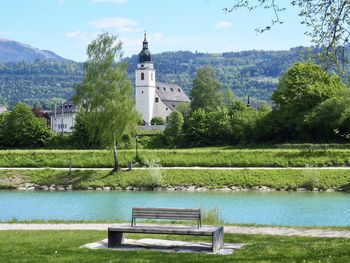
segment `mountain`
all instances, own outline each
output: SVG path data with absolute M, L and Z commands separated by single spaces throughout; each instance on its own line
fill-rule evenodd
M 237 96 L 245 100 L 249 94 L 252 103 L 264 101 L 270 102 L 272 93 L 276 89 L 279 78 L 283 72 L 297 61 L 306 61 L 317 51 L 302 47 L 297 47 L 289 50 L 275 51 L 254 50 L 248 51 L 220 53 L 216 54 L 191 52 L 187 51 L 167 52 L 152 55 L 157 75 L 157 81 L 179 84 L 188 95 L 192 85 L 192 80 L 198 68 L 205 66 L 212 66 L 222 84 L 223 89 L 232 89 Z M 83 64 L 64 59 L 49 51 L 40 50 L 12 41 L 0 41 L 0 100 L 11 106 L 21 101 L 33 106 L 36 101 L 40 101 L 46 109 L 51 109 L 55 103 L 70 98 L 74 93 L 74 84 L 83 81 Z M 137 66 L 137 54 L 125 59 L 128 63 L 128 72 L 130 79 L 134 84 L 134 73 Z M 348 77 L 350 73 L 350 47 L 344 51 L 343 69 Z M 3 57 L 12 57 L 12 61 L 1 61 Z
M 16 62 L 25 61 L 32 62 L 36 60 L 44 60 L 62 62 L 67 63 L 71 63 L 74 61 L 63 58 L 51 51 L 45 50 L 41 50 L 37 48 L 32 47 L 29 45 L 25 44 L 12 40 L 0 38 L 0 62 Z

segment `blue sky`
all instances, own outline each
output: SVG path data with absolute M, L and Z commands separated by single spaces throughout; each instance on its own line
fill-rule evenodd
M 125 57 L 140 52 L 144 31 L 147 31 L 150 49 L 152 53 L 167 51 L 188 50 L 202 52 L 219 52 L 236 51 L 256 49 L 279 50 L 302 45 L 310 45 L 309 39 L 304 35 L 305 27 L 301 25 L 296 9 L 288 8 L 282 17 L 285 23 L 264 34 L 257 34 L 254 29 L 269 24 L 273 16 L 272 10 L 262 10 L 255 12 L 242 11 L 226 14 L 222 9 L 231 5 L 233 0 L 70 0 L 1 0 L 0 5 L 0 38 L 13 39 L 41 49 L 51 50 L 61 56 L 78 61 L 85 61 L 86 45 L 101 32 L 106 31 L 116 34 L 123 43 Z M 286 7 L 290 6 L 286 2 Z

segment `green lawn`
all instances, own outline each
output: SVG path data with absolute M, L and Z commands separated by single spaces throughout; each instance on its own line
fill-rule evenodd
M 113 173 L 110 171 L 96 171 L 82 170 L 72 171 L 70 176 L 68 171 L 51 170 L 50 169 L 33 171 L 27 170 L 0 170 L 0 188 L 15 188 L 25 182 L 34 183 L 40 185 L 49 185 L 53 184 L 62 185 L 67 185 L 72 184 L 75 189 L 86 189 L 89 187 L 103 187 L 108 186 L 125 188 L 128 186 L 151 189 L 154 187 L 181 186 L 194 186 L 211 188 L 221 188 L 225 186 L 239 186 L 247 188 L 252 188 L 258 186 L 267 186 L 272 188 L 281 189 L 281 188 L 293 190 L 303 187 L 312 190 L 313 188 L 326 189 L 332 188 L 336 189 L 341 188 L 345 190 L 350 190 L 350 170 L 302 170 L 296 169 L 274 170 L 242 169 L 244 170 L 187 170 L 183 169 L 179 170 L 161 170 L 157 169 L 124 171 Z
M 234 243 L 246 243 L 246 247 L 229 256 L 209 255 L 191 253 L 181 254 L 144 251 L 119 251 L 97 250 L 79 249 L 81 245 L 106 238 L 106 232 L 96 231 L 0 231 L 0 262 L 182 262 L 290 262 L 350 262 L 350 239 L 289 237 L 281 237 L 257 235 L 249 235 L 225 234 L 225 242 Z M 208 238 L 198 238 L 187 236 L 153 236 L 153 237 L 170 239 L 208 241 Z M 146 236 L 140 235 L 132 235 L 133 238 L 141 238 Z
M 270 166 L 274 167 L 319 166 L 348 166 L 350 162 L 350 149 L 336 148 L 335 149 L 328 147 L 324 148 L 316 147 L 305 148 L 301 147 L 291 148 L 232 149 L 220 148 L 216 147 L 212 148 L 177 149 L 175 150 L 164 149 L 150 150 L 140 150 L 139 155 L 143 165 L 150 165 L 154 164 L 164 166 L 200 166 L 211 167 L 215 166 L 230 167 L 256 167 L 261 166 L 266 167 Z M 113 155 L 111 151 L 105 150 L 0 150 L 0 167 L 68 167 L 71 159 L 73 167 L 113 167 Z M 130 162 L 135 162 L 135 150 L 123 150 L 119 151 L 120 165 L 126 168 Z

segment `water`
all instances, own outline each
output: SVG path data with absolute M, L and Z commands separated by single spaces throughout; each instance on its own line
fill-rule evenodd
M 0 220 L 10 220 L 14 218 L 21 220 L 32 220 L 36 219 L 47 220 L 57 219 L 62 220 L 117 220 L 130 220 L 131 207 L 155 207 L 204 208 L 218 208 L 225 222 L 230 223 L 260 224 L 306 226 L 350 226 L 350 194 L 340 193 L 312 193 L 278 192 L 261 193 L 255 192 L 239 193 L 220 193 L 216 192 L 202 193 L 170 192 L 96 192 L 81 191 L 65 192 L 38 192 L 0 191 Z

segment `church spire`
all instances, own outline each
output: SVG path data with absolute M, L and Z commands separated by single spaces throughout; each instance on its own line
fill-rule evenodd
M 152 63 L 151 54 L 149 50 L 148 49 L 148 44 L 146 32 L 145 30 L 143 44 L 143 48 L 139 54 L 139 63 L 146 63 L 144 62 Z
M 146 34 L 146 30 L 144 33 L 143 50 L 144 49 L 148 49 L 148 43 Z

